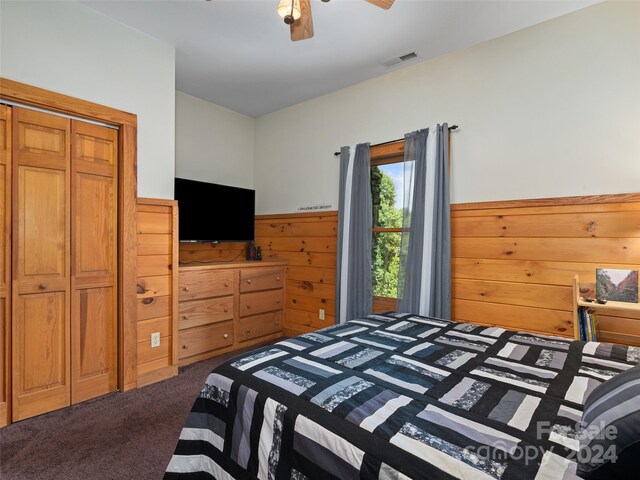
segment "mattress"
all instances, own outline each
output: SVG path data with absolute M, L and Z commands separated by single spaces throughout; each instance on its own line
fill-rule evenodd
M 375 315 L 282 341 L 238 356 L 216 368 L 209 376 L 191 410 L 164 479 L 379 479 L 574 479 L 578 449 L 578 427 L 585 398 L 597 385 L 640 362 L 640 348 L 620 345 L 580 341 L 398 313 Z

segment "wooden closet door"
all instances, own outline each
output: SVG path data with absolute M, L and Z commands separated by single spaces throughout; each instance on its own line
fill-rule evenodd
M 0 427 L 9 423 L 10 372 L 9 349 L 10 335 L 9 311 L 10 273 L 10 263 L 11 179 L 11 108 L 0 104 Z
M 19 420 L 63 407 L 70 404 L 70 188 L 70 154 L 69 150 L 70 120 L 53 115 L 14 107 L 13 116 L 13 256 L 12 307 L 12 353 L 13 363 L 12 408 L 14 420 Z
M 116 390 L 117 386 L 117 175 L 118 138 L 116 130 L 73 120 L 71 141 L 72 151 L 72 284 L 72 403 L 78 403 Z

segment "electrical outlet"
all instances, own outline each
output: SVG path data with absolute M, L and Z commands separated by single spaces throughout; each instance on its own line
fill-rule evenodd
M 320 320 L 324 320 L 325 318 L 325 310 L 323 309 L 319 309 L 319 318 Z
M 160 332 L 155 332 L 151 334 L 151 348 L 159 347 L 160 345 Z

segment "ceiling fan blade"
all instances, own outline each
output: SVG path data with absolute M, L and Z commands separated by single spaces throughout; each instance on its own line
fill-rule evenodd
M 314 34 L 312 17 L 310 0 L 300 0 L 301 17 L 290 26 L 291 36 L 291 41 L 297 41 L 312 38 Z
M 395 0 L 365 0 L 368 2 L 376 6 L 386 10 L 390 8 L 393 4 Z

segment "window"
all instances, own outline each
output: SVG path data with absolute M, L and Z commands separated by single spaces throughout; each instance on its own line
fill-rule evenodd
M 372 271 L 374 312 L 390 310 L 394 310 L 396 303 L 400 254 L 400 246 L 402 234 L 404 190 L 404 160 L 403 156 L 404 142 L 400 141 L 388 144 L 371 147 L 371 182 L 373 217 L 372 242 Z

